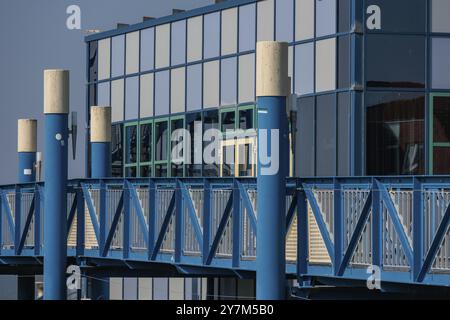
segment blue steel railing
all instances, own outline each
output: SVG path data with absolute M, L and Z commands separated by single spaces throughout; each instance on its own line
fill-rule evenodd
M 300 280 L 314 276 L 348 279 L 366 280 L 368 266 L 380 266 L 382 281 L 432 284 L 450 286 L 450 177 L 364 177 L 360 178 L 309 178 L 289 179 L 287 183 L 287 272 L 298 276 Z M 257 251 L 256 237 L 257 219 L 256 204 L 257 198 L 256 179 L 221 179 L 133 179 L 75 180 L 69 182 L 68 195 L 68 253 L 74 256 L 146 261 L 241 270 L 254 270 Z M 40 183 L 31 185 L 0 186 L 0 256 L 42 256 L 45 242 L 43 235 L 43 199 L 45 184 Z

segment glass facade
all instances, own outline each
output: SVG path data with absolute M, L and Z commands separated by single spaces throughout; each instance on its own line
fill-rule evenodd
M 443 113 L 431 107 L 435 103 L 441 105 L 439 98 L 450 92 L 450 63 L 446 53 L 450 51 L 450 24 L 446 14 L 450 8 L 447 0 L 362 0 L 363 11 L 351 0 L 235 0 L 190 15 L 146 22 L 128 32 L 95 35 L 89 42 L 88 82 L 89 104 L 111 105 L 115 129 L 122 127 L 122 136 L 126 139 L 128 125 L 136 126 L 136 143 L 139 154 L 135 163 L 127 163 L 132 147 L 124 142 L 122 163 L 116 155 L 116 168 L 122 167 L 123 174 L 142 176 L 171 176 L 181 174 L 185 176 L 247 175 L 254 169 L 234 167 L 233 162 L 238 157 L 250 158 L 248 147 L 222 146 L 231 160 L 222 168 L 206 165 L 185 165 L 184 169 L 170 167 L 170 131 L 181 124 L 190 131 L 193 123 L 201 118 L 204 125 L 224 131 L 258 127 L 255 106 L 255 43 L 262 40 L 276 40 L 289 42 L 289 73 L 292 78 L 292 92 L 297 95 L 297 113 L 295 150 L 296 158 L 295 171 L 299 175 L 411 174 L 441 172 L 448 152 L 440 134 L 433 138 L 433 125 L 445 126 Z M 366 10 L 370 6 L 380 7 L 380 18 Z M 143 146 L 143 139 L 153 144 L 154 148 Z M 306 153 L 298 152 L 299 148 L 313 151 Z M 383 152 L 389 159 L 380 159 Z M 119 169 L 114 169 L 114 174 L 119 175 Z

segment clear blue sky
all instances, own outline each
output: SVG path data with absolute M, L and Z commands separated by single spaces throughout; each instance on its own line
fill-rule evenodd
M 0 0 L 0 143 L 1 147 L 0 158 L 0 184 L 15 183 L 17 174 L 17 118 L 38 118 L 38 149 L 43 152 L 43 114 L 42 73 L 45 68 L 63 68 L 71 71 L 71 109 L 78 111 L 79 129 L 77 157 L 76 161 L 69 160 L 69 178 L 84 177 L 85 77 L 85 46 L 84 42 L 85 30 L 93 29 L 108 30 L 115 28 L 117 22 L 133 24 L 142 21 L 143 16 L 161 17 L 171 14 L 173 8 L 182 9 L 191 9 L 211 4 L 214 0 L 42 0 Z M 67 30 L 66 25 L 67 16 L 66 8 L 71 5 L 78 5 L 81 9 L 82 30 Z

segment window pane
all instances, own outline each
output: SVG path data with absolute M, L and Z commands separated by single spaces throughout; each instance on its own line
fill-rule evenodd
M 105 82 L 103 83 L 99 83 L 98 86 L 98 100 L 97 104 L 100 106 L 110 106 L 110 84 L 109 82 Z
M 204 101 L 204 108 L 217 107 L 219 106 L 219 61 L 209 62 L 204 64 L 204 87 L 203 93 Z
M 170 93 L 169 90 L 169 71 L 164 71 L 156 73 L 155 78 L 155 116 L 167 115 L 170 113 L 169 104 Z
M 235 125 L 235 111 L 233 110 L 234 111 L 224 112 L 221 115 L 221 130 L 224 134 L 225 133 L 228 131 L 235 131 L 236 126 Z
M 89 98 L 89 106 L 94 106 L 98 105 L 98 97 L 97 99 L 98 93 L 97 84 L 92 84 L 94 85 L 89 85 Z
M 154 28 L 150 28 L 141 31 L 141 71 L 145 71 L 152 70 L 154 67 Z
M 156 29 L 156 68 L 161 68 L 168 67 L 170 63 L 170 24 L 165 24 L 167 25 L 157 26 Z
M 294 83 L 294 77 L 293 73 L 294 65 L 294 46 L 289 46 L 288 49 L 288 75 L 290 82 L 290 89 L 289 94 L 293 93 Z
M 336 32 L 336 0 L 316 0 L 316 36 L 319 37 L 337 33 Z
M 350 31 L 351 27 L 351 0 L 339 0 L 338 3 L 338 7 L 339 13 L 338 18 L 339 16 L 339 32 L 346 32 Z
M 336 118 L 335 95 L 331 94 L 332 95 L 317 96 L 316 114 L 317 128 L 320 130 L 316 130 L 317 176 L 332 176 L 336 175 Z
M 125 48 L 125 38 L 122 34 L 121 36 L 117 36 L 112 38 L 112 77 L 116 77 L 121 76 L 124 74 L 124 68 L 125 60 L 124 62 Z
M 170 72 L 172 73 L 171 78 L 171 114 L 185 112 L 185 67 L 182 68 L 174 69 Z
M 269 41 L 274 40 L 274 0 L 267 0 L 258 2 L 257 15 L 257 28 L 258 32 L 257 39 L 259 41 Z
M 220 52 L 220 36 L 219 38 L 220 32 L 220 11 L 215 13 L 209 14 L 204 16 L 204 58 L 207 59 L 219 56 Z
M 237 49 L 237 8 L 231 8 L 233 9 L 223 10 L 222 13 L 222 55 L 224 55 L 236 53 Z
M 450 89 L 450 59 L 448 58 L 450 50 L 450 38 L 432 38 L 432 55 L 431 59 L 432 69 L 432 87 L 436 89 Z
M 126 129 L 126 140 L 125 138 L 126 145 L 125 160 L 126 164 L 133 164 L 137 162 L 137 147 L 138 149 L 137 140 L 137 126 L 127 126 Z
M 296 41 L 299 41 L 314 38 L 314 9 L 315 11 L 314 4 L 315 0 L 296 0 Z
M 378 35 L 368 35 L 366 38 L 366 56 L 368 63 L 366 63 L 366 76 L 367 86 L 372 87 L 420 88 L 425 88 L 425 37 L 419 36 L 400 36 Z
M 450 21 L 449 17 L 450 7 L 450 2 L 447 0 L 431 0 L 432 6 L 432 32 L 437 32 L 450 33 Z
M 378 5 L 381 9 L 381 28 L 383 32 L 406 32 L 410 33 L 417 32 L 426 32 L 426 23 L 427 1 L 419 0 L 366 0 L 366 7 L 373 5 Z
M 256 33 L 256 4 L 249 4 L 251 5 L 241 6 L 239 10 L 239 51 L 242 52 L 251 50 L 255 50 L 255 46 L 256 40 L 255 41 Z
M 133 167 L 127 167 L 125 170 L 125 177 L 129 178 L 133 178 L 137 177 L 137 169 L 134 165 Z
M 93 41 L 89 43 L 89 82 L 94 82 L 98 80 L 98 43 L 97 41 Z M 109 56 L 108 58 L 108 66 L 109 64 Z
M 433 174 L 440 175 L 446 175 L 450 173 L 450 169 L 449 165 L 450 161 L 450 148 L 446 147 L 434 147 L 433 150 Z
M 201 63 L 196 65 L 188 66 L 187 69 L 187 110 L 190 111 L 198 110 L 202 108 L 202 67 Z
M 155 157 L 155 161 L 164 161 L 168 159 L 168 125 L 167 121 L 163 121 L 165 122 L 156 122 L 155 125 L 155 140 L 156 144 Z
M 178 143 L 177 141 L 172 141 L 172 137 L 175 136 L 181 140 L 179 141 L 183 141 L 184 135 L 179 133 L 180 132 L 176 130 L 183 129 L 184 127 L 184 120 L 182 119 L 176 119 L 171 121 L 171 132 L 170 136 L 171 146 L 170 153 L 171 151 L 176 149 L 175 148 Z M 171 177 L 183 177 L 184 175 L 184 169 L 183 171 L 184 165 L 182 164 L 175 164 L 175 163 L 171 161 Z M 173 135 L 177 131 L 178 135 Z M 182 152 L 185 152 L 184 148 Z
M 112 126 L 112 139 L 111 143 L 112 159 L 112 177 L 122 177 L 123 173 L 123 144 L 122 131 L 123 133 L 123 125 L 119 124 Z
M 125 80 L 121 79 L 120 80 L 116 80 L 111 83 L 111 97 L 112 117 L 112 122 L 118 122 L 123 121 L 124 117 L 124 81 Z
M 315 146 L 314 142 L 315 122 L 315 97 L 304 98 L 298 99 L 299 112 L 297 118 L 297 130 L 296 160 L 296 175 L 300 177 L 310 177 L 315 175 Z M 303 150 L 308 150 L 308 152 L 304 152 Z
M 424 108 L 425 98 L 423 94 L 415 93 L 370 93 L 366 95 L 367 117 L 367 146 L 372 146 L 367 151 L 367 171 L 369 175 L 415 175 L 424 173 Z
M 167 165 L 155 165 L 155 177 L 167 177 L 168 175 Z
M 219 123 L 219 115 L 218 110 L 209 110 L 211 111 L 204 112 L 203 115 L 204 132 L 211 129 L 215 129 L 220 130 Z M 210 177 L 210 176 L 217 177 L 220 175 L 219 166 L 218 162 L 217 164 L 204 164 L 203 176 Z M 215 141 L 205 141 L 203 144 L 203 150 L 212 143 Z M 213 158 L 217 154 L 212 154 Z
M 237 98 L 237 58 L 233 58 L 225 59 L 221 61 L 221 104 L 223 106 L 236 104 Z
M 351 45 L 349 36 L 339 37 L 338 40 L 339 51 L 338 58 L 339 56 L 338 75 L 338 88 L 349 88 L 351 80 L 350 79 L 350 70 L 351 62 L 350 45 Z
M 251 102 L 255 102 L 255 54 L 250 54 L 248 55 L 240 56 L 239 59 L 239 103 Z
M 314 93 L 314 43 L 308 43 L 300 45 L 296 46 L 295 53 L 295 93 L 300 95 Z
M 152 153 L 152 125 L 153 124 L 150 123 L 146 124 L 142 124 L 140 127 L 140 162 L 144 163 L 145 162 L 150 162 L 152 161 L 151 157 Z
M 139 72 L 139 32 L 135 32 L 131 33 L 126 34 L 126 72 L 127 74 L 131 74 Z
M 198 140 L 196 140 L 196 134 L 202 136 L 202 114 L 200 113 L 186 115 L 186 128 L 190 134 L 190 149 L 188 155 L 189 163 L 186 167 L 186 176 L 191 177 L 197 177 L 202 175 L 202 165 L 201 156 L 203 151 L 202 146 L 201 138 Z
M 203 41 L 203 18 L 204 17 L 201 16 L 188 19 L 188 34 L 187 51 L 188 49 L 187 56 L 188 62 L 198 61 L 202 59 L 203 49 L 202 51 Z
M 98 76 L 99 80 L 102 80 L 110 78 L 110 65 L 111 57 L 110 53 L 111 47 L 111 40 L 109 37 L 108 39 L 104 39 L 99 41 L 98 44 Z
M 154 80 L 154 74 L 146 74 L 141 76 L 140 85 L 140 117 L 142 118 L 153 117 L 153 102 Z
M 333 38 L 316 42 L 316 91 L 318 92 L 331 90 L 335 90 L 336 86 L 336 40 L 337 39 Z
M 285 0 L 281 1 L 276 1 L 276 40 L 278 41 L 293 42 L 293 29 L 294 27 L 293 22 L 294 15 L 293 6 L 293 0 Z
M 186 20 L 182 20 L 172 24 L 172 39 L 171 37 L 172 43 L 172 60 L 171 62 L 172 66 L 186 63 Z
M 433 141 L 435 142 L 446 143 L 450 142 L 450 97 L 433 97 Z
M 349 92 L 338 93 L 338 176 L 351 176 L 350 165 L 351 167 L 350 158 L 350 139 L 351 117 L 352 116 L 351 109 L 351 96 Z
M 140 177 L 152 177 L 152 166 L 141 166 L 140 169 Z
M 125 108 L 126 120 L 134 120 L 138 118 L 139 116 L 138 110 L 139 104 L 138 106 L 139 100 L 139 86 L 138 77 L 133 77 L 131 78 L 127 78 L 126 83 L 126 104 Z
M 253 129 L 254 127 L 254 120 L 253 122 L 254 116 L 254 110 L 252 109 L 247 109 L 245 110 L 239 110 L 239 129 L 246 130 Z

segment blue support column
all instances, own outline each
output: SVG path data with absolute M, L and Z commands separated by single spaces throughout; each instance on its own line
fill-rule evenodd
M 45 124 L 45 161 L 44 165 L 45 171 L 44 222 L 44 237 L 45 241 L 44 254 L 44 300 L 67 300 L 66 278 L 67 248 L 67 189 L 68 167 L 68 134 L 69 92 L 69 72 L 61 70 L 45 70 L 44 75 L 44 102 Z
M 286 298 L 286 273 L 285 248 L 286 226 L 286 179 L 285 158 L 290 156 L 284 152 L 287 145 L 286 124 L 286 105 L 289 89 L 287 68 L 288 54 L 288 48 L 287 43 L 269 42 L 259 42 L 257 46 L 257 96 L 258 118 L 258 169 L 257 188 L 258 192 L 257 209 L 257 280 L 256 287 L 258 300 L 281 300 Z
M 91 161 L 91 174 L 93 179 L 101 179 L 111 177 L 111 107 L 92 106 L 91 109 L 91 152 L 92 156 Z M 105 244 L 107 233 L 106 195 L 106 186 L 104 182 L 101 183 L 101 194 L 99 222 L 100 232 L 100 240 L 99 242 L 100 252 L 103 252 Z M 91 281 L 92 290 L 91 291 L 91 299 L 96 300 L 109 300 L 109 278 L 96 278 Z
M 34 183 L 36 180 L 36 173 L 35 169 L 37 146 L 37 121 L 33 119 L 18 119 L 18 183 L 23 184 Z M 35 277 L 31 275 L 22 276 L 20 273 L 17 279 L 18 300 L 34 300 L 35 294 Z M 22 234 L 22 225 L 20 221 L 20 214 L 16 216 L 16 253 Z M 20 192 L 16 194 L 18 203 L 20 209 Z

